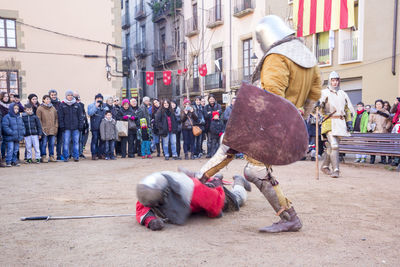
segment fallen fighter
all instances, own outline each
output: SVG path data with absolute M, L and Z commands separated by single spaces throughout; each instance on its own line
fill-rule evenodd
M 231 191 L 223 186 L 222 177 L 217 175 L 210 179 L 208 183 L 203 184 L 196 178 L 190 176 L 182 172 L 174 172 L 166 171 L 164 172 L 156 172 L 142 179 L 137 186 L 137 193 L 138 201 L 136 205 L 136 218 L 138 222 L 154 231 L 163 229 L 166 222 L 179 225 L 183 225 L 191 213 L 204 212 L 211 218 L 221 217 L 224 211 L 238 211 L 247 199 L 247 191 L 251 191 L 251 186 L 243 176 L 236 175 L 232 178 L 234 180 Z

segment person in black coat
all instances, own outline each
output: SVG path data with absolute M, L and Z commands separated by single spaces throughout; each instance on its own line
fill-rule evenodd
M 205 128 L 207 135 L 207 158 L 211 158 L 211 149 L 212 151 L 211 144 L 212 146 L 211 140 L 211 136 L 209 130 L 211 124 L 212 118 L 212 113 L 216 111 L 220 114 L 219 115 L 220 117 L 222 113 L 222 109 L 220 104 L 218 104 L 214 96 L 215 95 L 210 94 L 208 98 L 208 102 L 210 103 L 205 106 L 205 112 L 206 130 Z
M 172 156 L 174 160 L 180 159 L 177 154 L 176 149 L 176 134 L 178 130 L 178 125 L 174 111 L 173 111 L 169 100 L 163 100 L 160 108 L 157 112 L 155 116 L 155 123 L 159 134 L 162 139 L 163 144 L 163 148 L 165 160 L 169 160 L 169 156 L 168 147 L 170 143 Z
M 206 108 L 201 105 L 201 101 L 202 97 L 201 96 L 197 96 L 193 104 L 194 111 L 198 119 L 197 120 L 196 126 L 200 127 L 201 131 L 202 129 L 202 134 L 199 135 L 194 137 L 194 158 L 200 158 L 203 156 L 202 151 L 203 151 L 202 146 L 205 134 L 206 128 L 205 130 L 206 125 L 205 116 L 205 109 Z
M 2 126 L 4 141 L 7 145 L 6 163 L 7 163 L 6 167 L 11 167 L 12 165 L 19 166 L 17 159 L 17 153 L 19 150 L 19 142 L 23 140 L 25 133 L 25 129 L 24 124 L 21 117 L 20 117 L 18 104 L 17 106 L 13 102 L 9 107 L 9 113 L 3 118 L 2 122 Z
M 224 125 L 222 121 L 220 120 L 218 111 L 214 111 L 212 114 L 212 120 L 211 122 L 209 131 L 211 143 L 211 156 L 213 156 L 216 152 L 219 147 L 219 141 L 220 137 L 223 133 L 224 129 Z
M 103 97 L 100 93 L 95 96 L 95 102 L 88 106 L 88 114 L 90 118 L 90 126 L 92 134 L 91 146 L 92 160 L 96 160 L 102 158 L 104 154 L 104 143 L 100 137 L 100 125 L 105 115 L 106 109 L 105 105 L 103 102 Z
M 153 99 L 152 104 L 151 120 L 151 124 L 150 126 L 152 130 L 152 136 L 153 134 L 152 143 L 152 150 L 154 151 L 156 148 L 157 152 L 157 157 L 160 157 L 160 138 L 157 126 L 155 123 L 155 116 L 160 107 L 160 101 L 157 99 Z
M 128 99 L 124 99 L 122 102 L 122 107 L 121 107 L 117 116 L 117 120 L 123 121 L 127 121 L 128 123 L 128 136 L 122 137 L 121 138 L 121 152 L 122 158 L 126 158 L 126 157 L 127 152 L 126 147 L 128 143 L 128 156 L 129 158 L 133 158 L 135 157 L 134 152 L 135 140 L 137 137 L 137 121 L 138 119 L 137 114 L 132 108 Z
M 62 154 L 63 140 L 63 132 L 60 127 L 60 125 L 59 125 L 56 138 L 56 148 L 57 160 L 62 160 L 64 159 Z M 51 103 L 57 111 L 58 113 L 61 103 L 58 98 L 58 94 L 56 90 L 55 89 L 51 89 L 48 93 L 51 99 Z
M 70 154 L 69 147 L 72 137 L 73 146 L 72 150 L 72 155 L 75 162 L 79 162 L 79 136 L 84 126 L 83 112 L 80 105 L 76 101 L 71 90 L 66 91 L 66 97 L 63 102 L 62 102 L 58 111 L 59 127 L 64 132 L 63 145 L 63 152 L 64 162 L 68 162 Z
M 25 141 L 26 155 L 27 163 L 32 163 L 32 147 L 34 147 L 35 153 L 35 162 L 40 163 L 41 154 L 40 153 L 40 145 L 39 140 L 43 135 L 41 123 L 39 119 L 33 112 L 33 106 L 29 103 L 24 106 L 25 111 L 22 115 L 22 119 L 25 127 L 25 133 L 24 137 Z

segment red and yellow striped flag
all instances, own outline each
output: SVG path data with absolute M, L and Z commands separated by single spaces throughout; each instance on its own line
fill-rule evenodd
M 297 36 L 299 37 L 321 32 L 332 30 L 343 29 L 354 26 L 354 0 L 293 0 L 293 19 L 294 25 L 297 30 Z

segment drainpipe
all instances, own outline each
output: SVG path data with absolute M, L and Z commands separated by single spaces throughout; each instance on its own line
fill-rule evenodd
M 202 64 L 206 64 L 204 58 L 205 51 L 204 42 L 204 36 L 205 32 L 204 25 L 204 8 L 205 10 L 204 4 L 204 0 L 202 0 L 202 9 L 201 7 L 202 13 Z M 200 80 L 204 81 L 202 82 L 201 91 L 201 96 L 204 96 L 205 84 L 205 76 Z
M 396 55 L 397 37 L 397 27 L 398 9 L 398 0 L 395 0 L 394 3 L 394 19 L 393 34 L 393 38 L 392 57 L 392 74 L 395 75 L 396 75 Z
M 228 73 L 226 81 L 227 93 L 231 94 L 231 84 L 232 66 L 232 1 L 229 1 L 229 64 Z M 230 98 L 229 103 L 230 105 L 231 100 Z

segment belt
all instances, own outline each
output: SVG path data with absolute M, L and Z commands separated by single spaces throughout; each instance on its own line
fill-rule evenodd
M 334 115 L 329 118 L 334 119 L 339 119 L 343 120 L 346 118 L 342 115 Z

